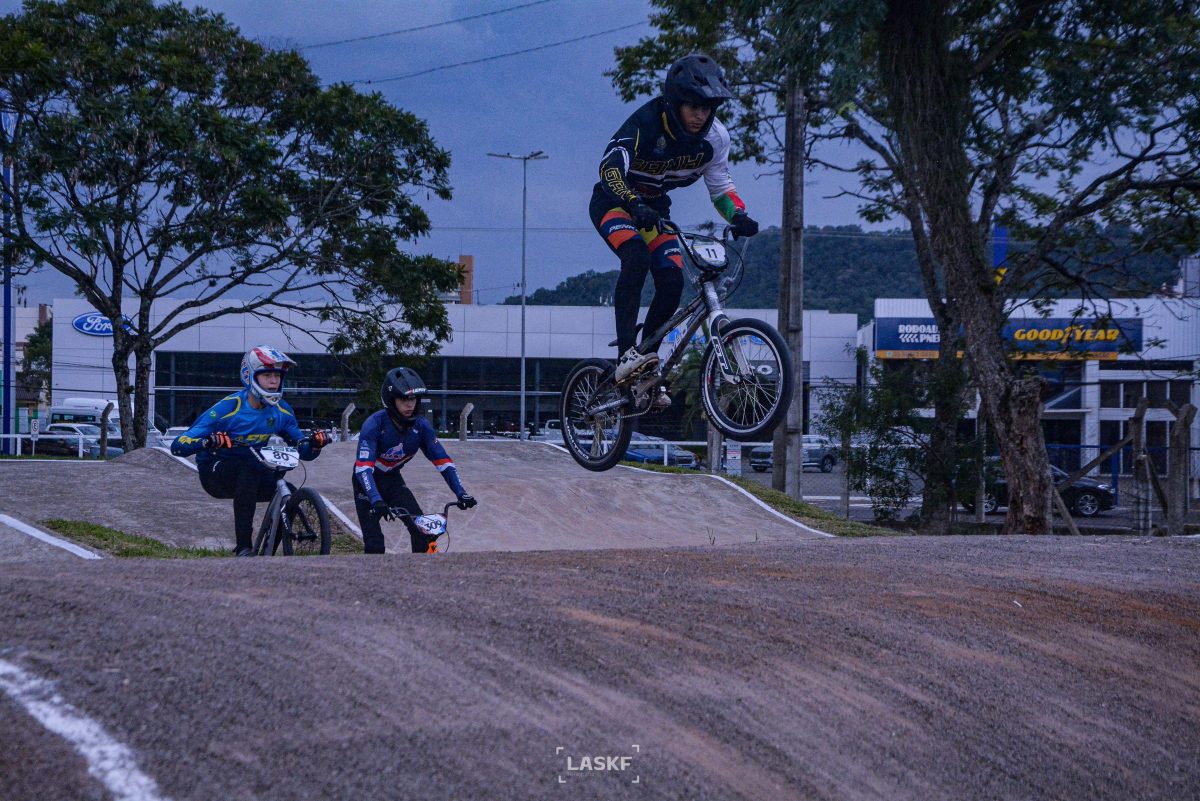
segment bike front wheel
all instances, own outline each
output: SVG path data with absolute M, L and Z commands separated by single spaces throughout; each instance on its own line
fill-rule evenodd
M 719 341 L 711 341 L 704 355 L 701 377 L 701 394 L 706 412 L 716 428 L 732 439 L 744 441 L 756 438 L 773 430 L 785 418 L 792 398 L 794 385 L 794 370 L 785 341 L 775 328 L 759 320 L 747 318 L 731 321 L 724 325 Z M 718 356 L 724 354 L 725 366 Z
M 253 545 L 253 551 L 256 556 L 274 555 L 278 547 L 279 523 L 280 516 L 279 511 L 280 496 L 276 495 L 270 502 L 260 525 L 259 531 Z
M 624 416 L 623 392 L 611 382 L 612 364 L 604 359 L 586 359 L 573 368 L 564 385 L 560 403 L 563 443 L 577 463 L 588 470 L 603 471 L 615 466 L 624 457 L 632 435 L 633 422 Z
M 285 556 L 300 555 L 328 555 L 331 550 L 331 531 L 327 507 L 318 492 L 308 487 L 303 487 L 294 492 L 288 504 L 282 539 L 283 552 Z

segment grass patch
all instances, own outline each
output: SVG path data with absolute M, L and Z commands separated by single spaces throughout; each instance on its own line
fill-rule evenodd
M 844 518 L 808 503 L 798 501 L 783 493 L 746 478 L 733 476 L 722 476 L 764 502 L 773 509 L 804 524 L 837 536 L 852 537 L 885 536 L 901 536 L 903 532 Z M 662 465 L 643 463 L 621 462 L 625 465 L 655 472 L 698 475 L 703 471 Z
M 339 527 L 335 527 L 331 537 L 331 555 L 354 555 L 363 553 L 363 542 L 351 534 L 339 530 Z
M 88 522 L 57 519 L 44 521 L 43 525 L 80 545 L 101 553 L 116 557 L 160 558 L 180 558 L 184 559 L 231 556 L 230 552 L 206 549 L 174 547 L 151 538 L 126 533 Z

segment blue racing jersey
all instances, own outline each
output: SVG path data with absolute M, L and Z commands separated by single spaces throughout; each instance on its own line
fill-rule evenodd
M 376 484 L 375 474 L 399 470 L 420 451 L 436 468 L 456 496 L 466 495 L 452 460 L 438 440 L 431 423 L 424 417 L 416 416 L 412 425 L 402 432 L 397 429 L 384 409 L 369 416 L 360 432 L 354 471 L 356 482 L 368 496 L 372 503 L 383 500 Z
M 227 458 L 254 459 L 249 447 L 267 445 L 272 435 L 278 435 L 291 446 L 300 443 L 299 452 L 301 459 L 308 461 L 316 458 L 318 451 L 311 448 L 311 443 L 304 435 L 290 406 L 282 400 L 275 406 L 268 404 L 259 409 L 253 408 L 248 398 L 248 388 L 224 398 L 201 415 L 191 427 L 172 442 L 171 453 L 181 456 L 197 454 L 197 463 L 201 465 Z M 211 434 L 222 431 L 228 433 L 235 446 L 215 452 L 204 449 L 202 440 Z

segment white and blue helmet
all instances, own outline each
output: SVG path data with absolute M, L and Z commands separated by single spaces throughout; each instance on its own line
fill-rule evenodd
M 241 364 L 240 376 L 242 384 L 266 404 L 277 405 L 283 396 L 282 381 L 278 391 L 267 391 L 259 385 L 257 379 L 260 374 L 268 372 L 278 372 L 285 375 L 287 370 L 295 367 L 296 363 L 285 354 L 271 346 L 260 346 L 251 349 L 244 357 Z

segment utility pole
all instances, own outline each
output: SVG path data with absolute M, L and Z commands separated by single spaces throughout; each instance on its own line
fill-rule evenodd
M 519 439 L 525 439 L 529 436 L 526 427 L 526 297 L 527 292 L 526 275 L 527 202 L 527 168 L 529 160 L 543 160 L 549 157 L 540 150 L 524 155 L 487 153 L 492 157 L 522 161 L 523 190 L 522 195 L 521 279 L 520 283 L 521 295 L 521 320 L 520 389 L 520 426 Z
M 786 492 L 792 498 L 802 500 L 804 397 L 803 324 L 803 233 L 804 149 L 807 115 L 807 99 L 798 74 L 790 76 L 787 92 L 785 126 L 783 229 L 779 283 L 778 329 L 784 334 L 795 372 L 794 392 L 784 426 L 777 428 L 773 437 L 774 469 L 772 484 L 774 489 Z

